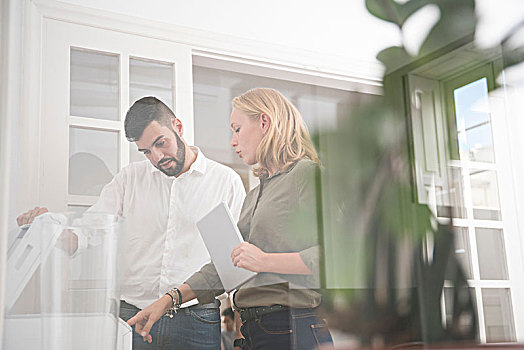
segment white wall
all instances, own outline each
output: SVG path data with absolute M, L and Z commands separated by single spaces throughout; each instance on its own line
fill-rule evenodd
M 175 25 L 188 28 L 252 40 L 258 42 L 311 51 L 318 54 L 335 57 L 351 62 L 377 62 L 375 58 L 378 52 L 387 47 L 401 44 L 402 40 L 401 34 L 395 25 L 377 19 L 366 11 L 364 0 L 267 0 L 263 1 L 247 0 L 200 0 L 196 1 L 178 0 L 151 0 L 146 3 L 141 0 L 59 0 L 62 2 Z M 485 47 L 497 45 L 506 34 L 517 23 L 523 19 L 524 9 L 524 0 L 476 0 L 476 9 L 479 20 L 476 40 L 479 45 Z M 423 30 L 417 30 L 414 36 L 428 34 Z M 423 18 L 418 23 L 423 26 L 428 20 Z
M 177 0 L 151 0 L 146 3 L 141 0 L 61 0 L 64 2 L 146 19 L 173 24 L 184 27 L 238 37 L 260 42 L 307 50 L 325 55 L 369 62 L 375 62 L 375 55 L 383 48 L 399 43 L 399 33 L 395 26 L 384 22 L 370 15 L 365 8 L 363 0 L 266 0 L 262 1 L 246 0 L 201 0 L 197 1 Z
M 17 161 L 12 161 L 14 152 L 13 147 L 17 139 L 17 133 L 13 133 L 13 127 L 16 123 L 17 116 L 20 112 L 20 100 L 22 68 L 20 62 L 22 52 L 23 24 L 23 12 L 21 2 L 8 0 L 0 2 L 0 50 L 2 54 L 0 60 L 0 344 L 2 344 L 4 306 L 5 265 L 7 248 L 7 234 L 10 218 L 9 208 L 15 200 L 11 195 L 12 187 L 18 184 L 9 180 L 13 179 L 13 165 Z

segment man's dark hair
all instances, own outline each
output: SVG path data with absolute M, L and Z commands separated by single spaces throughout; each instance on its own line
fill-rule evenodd
M 157 121 L 160 125 L 165 126 L 173 130 L 171 124 L 171 120 L 176 117 L 172 110 L 170 108 L 157 98 L 152 96 L 144 97 L 136 101 L 129 109 L 126 115 L 124 126 L 126 137 L 130 142 L 134 142 L 140 139 L 146 127 L 153 121 Z
M 228 316 L 232 319 L 234 320 L 234 313 L 232 309 L 233 308 L 228 308 L 226 309 L 222 312 L 222 316 L 226 317 Z

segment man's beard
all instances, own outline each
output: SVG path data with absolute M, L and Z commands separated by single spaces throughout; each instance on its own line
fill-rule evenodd
M 184 167 L 185 161 L 185 145 L 177 133 L 173 129 L 177 142 L 177 151 L 175 157 L 170 157 L 164 158 L 157 163 L 156 167 L 165 174 L 169 176 L 176 176 L 180 174 Z M 168 168 L 162 168 L 161 165 L 168 162 L 173 161 L 176 165 L 172 165 Z

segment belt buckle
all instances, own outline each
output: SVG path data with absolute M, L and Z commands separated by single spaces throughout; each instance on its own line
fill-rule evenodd
M 242 323 L 245 323 L 249 321 L 252 315 L 252 311 L 255 311 L 252 309 L 247 308 L 245 309 L 239 309 Z
M 244 323 L 245 323 L 245 321 L 243 315 L 244 313 L 245 315 L 245 309 L 238 308 L 237 310 L 238 310 L 240 317 L 241 322 Z

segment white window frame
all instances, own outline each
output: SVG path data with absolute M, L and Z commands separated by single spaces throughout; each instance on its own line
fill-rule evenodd
M 469 193 L 469 176 L 466 176 L 464 197 L 467 214 L 466 218 L 453 218 L 453 226 L 468 228 L 468 239 L 471 253 L 472 279 L 468 281 L 469 286 L 474 288 L 478 314 L 479 337 L 482 343 L 486 343 L 486 333 L 481 289 L 496 288 L 505 288 L 510 290 L 516 341 L 521 343 L 524 339 L 524 288 L 524 260 L 522 252 L 522 239 L 518 224 L 518 213 L 516 207 L 514 172 L 511 165 L 518 160 L 511 157 L 511 151 L 509 117 L 503 90 L 490 91 L 489 97 L 495 157 L 495 163 L 491 164 L 451 160 L 449 152 L 449 128 L 445 126 L 453 121 L 447 119 L 446 115 L 455 115 L 449 108 L 454 108 L 447 99 L 446 90 L 450 81 L 460 76 L 467 76 L 472 81 L 481 76 L 487 76 L 491 88 L 494 84 L 493 67 L 487 68 L 486 62 L 473 66 L 438 81 L 433 79 L 427 80 L 434 83 L 425 83 L 433 93 L 435 124 L 433 130 L 435 139 L 430 143 L 436 147 L 433 151 L 425 148 L 428 142 L 420 137 L 424 132 L 422 125 L 420 107 L 416 105 L 421 102 L 415 93 L 418 89 L 421 81 L 414 72 L 408 75 L 410 90 L 415 159 L 417 192 L 419 201 L 428 204 L 434 213 L 437 213 L 435 191 L 430 189 L 436 185 L 444 185 L 448 183 L 446 167 L 448 166 L 460 168 L 468 172 L 470 168 L 492 170 L 496 170 L 502 220 L 481 220 L 473 219 L 473 207 Z M 508 280 L 481 280 L 480 276 L 475 231 L 475 227 L 503 229 L 504 243 L 508 276 Z M 446 217 L 437 219 L 444 225 L 450 222 Z M 490 65 L 500 65 L 500 60 L 494 60 Z M 428 169 L 428 160 L 432 163 Z M 444 287 L 451 287 L 447 283 Z M 443 321 L 445 316 L 443 307 Z
M 44 19 L 45 42 L 43 58 L 45 65 L 42 70 L 43 74 L 41 145 L 41 181 L 40 202 L 45 203 L 52 211 L 66 211 L 68 205 L 93 205 L 98 196 L 82 196 L 68 194 L 69 131 L 71 127 L 114 132 L 118 133 L 118 170 L 129 164 L 130 145 L 125 136 L 123 121 L 125 113 L 129 106 L 129 59 L 136 57 L 143 59 L 173 63 L 175 72 L 175 89 L 174 93 L 175 113 L 183 120 L 185 128 L 184 135 L 188 143 L 193 141 L 193 116 L 191 62 L 191 49 L 186 45 L 172 43 L 109 30 L 49 19 Z M 119 58 L 119 108 L 118 121 L 75 116 L 69 114 L 70 94 L 70 52 L 74 47 L 102 53 L 113 54 Z

